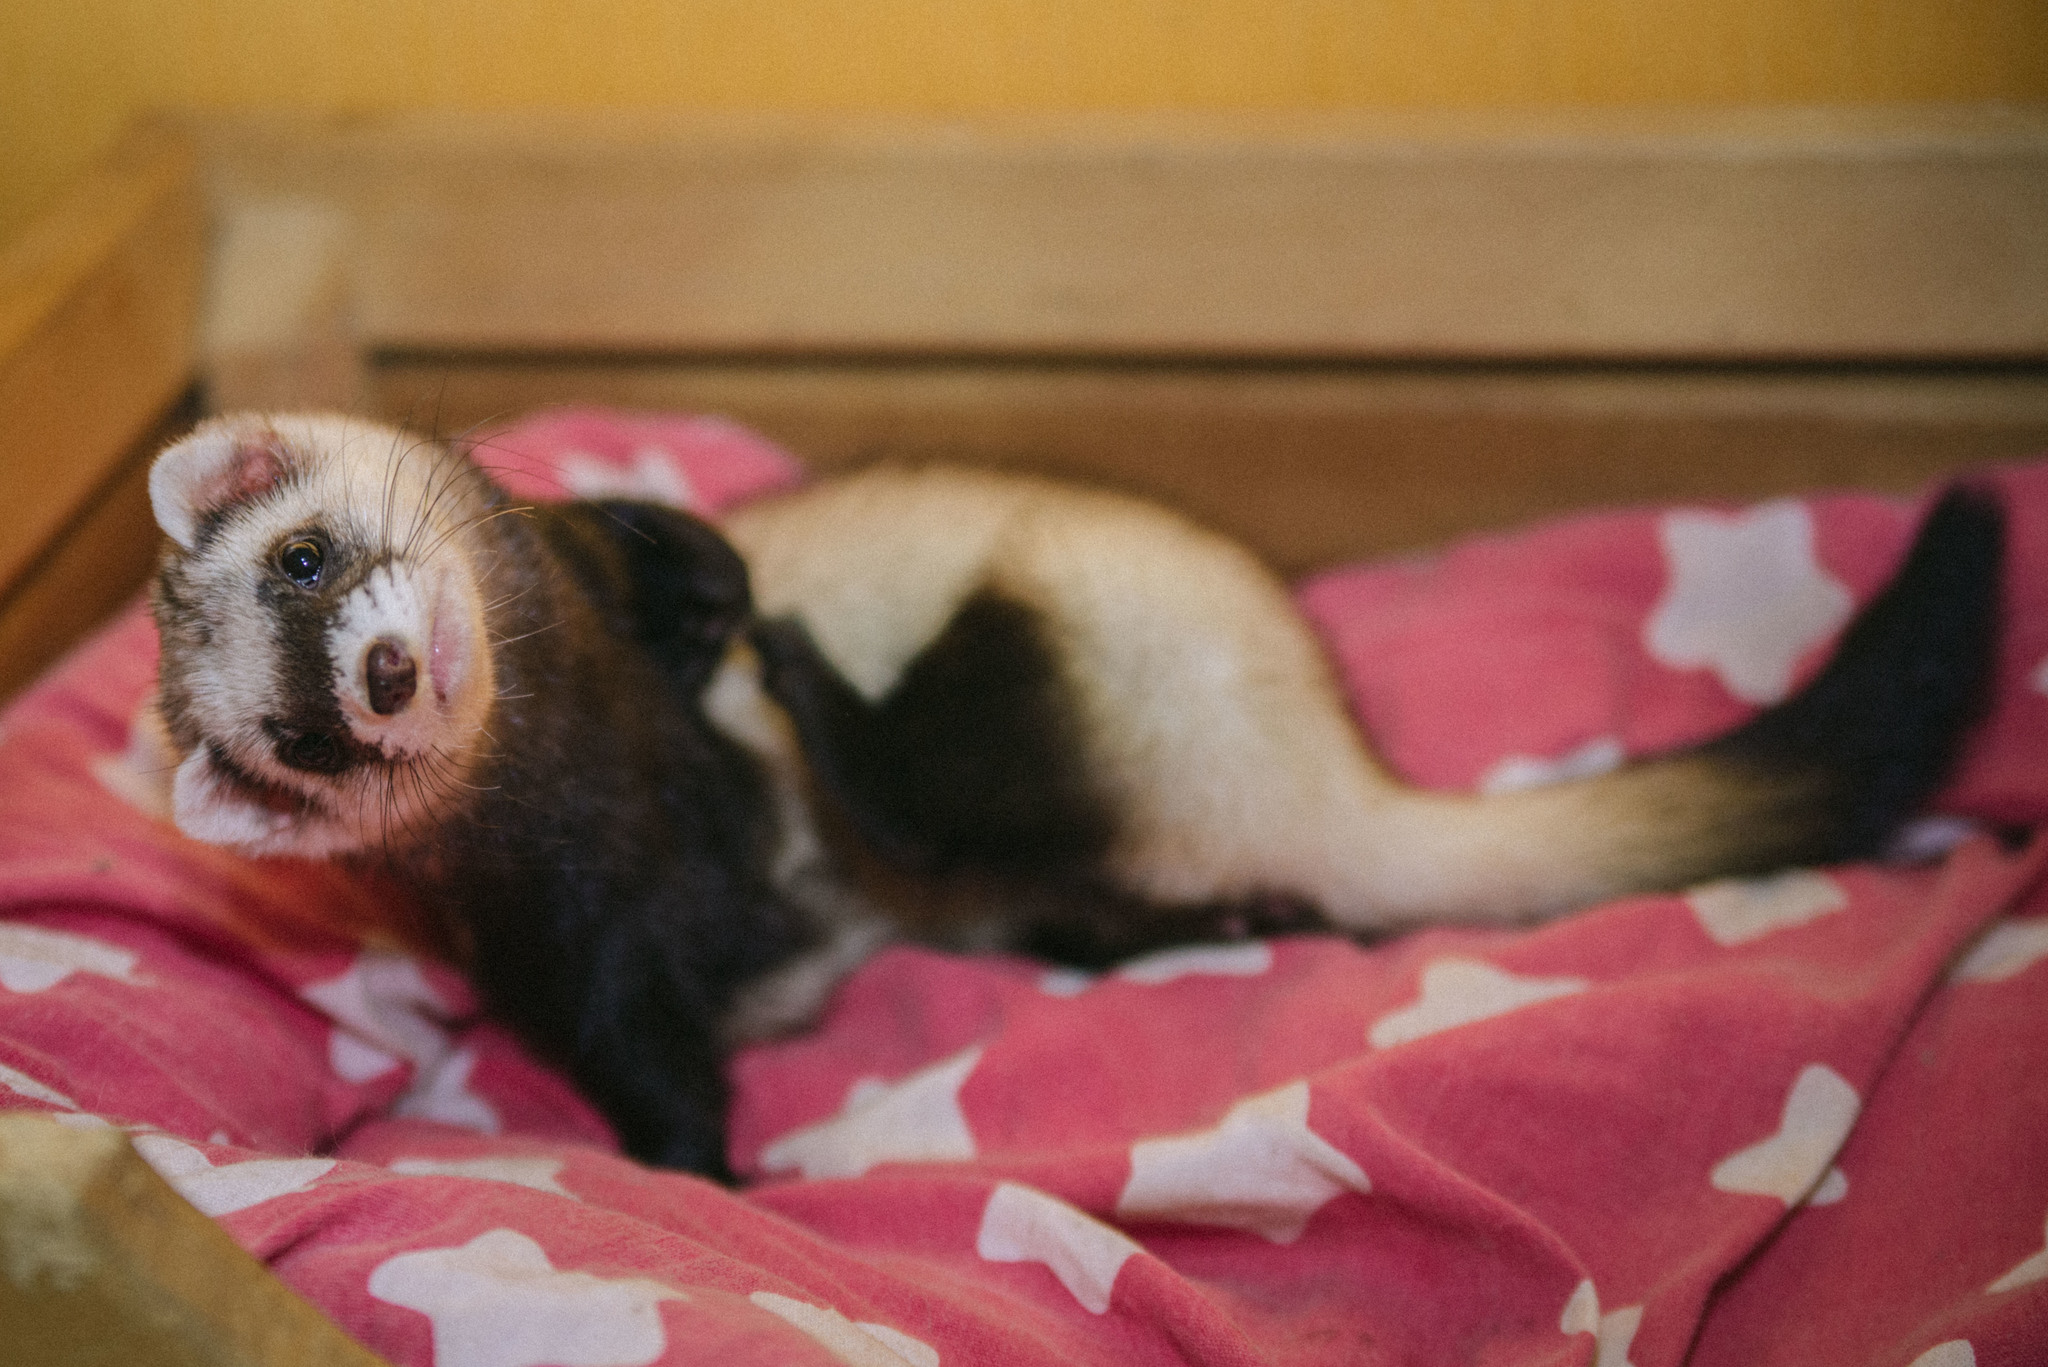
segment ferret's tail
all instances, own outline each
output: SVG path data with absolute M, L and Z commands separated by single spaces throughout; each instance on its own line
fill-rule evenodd
M 1848 627 L 1828 665 L 1804 690 L 1699 751 L 1700 759 L 1735 774 L 1754 773 L 1765 788 L 1774 783 L 1811 784 L 1817 792 L 1804 833 L 1780 853 L 1755 836 L 1757 864 L 1837 862 L 1876 855 L 1946 779 L 1968 731 L 1987 707 L 1999 638 L 2004 519 L 2001 507 L 1988 493 L 1959 485 L 1936 502 L 1895 578 Z
M 1967 732 L 1986 707 L 1999 636 L 2004 516 L 1993 494 L 1959 485 L 1935 502 L 1894 580 L 1849 624 L 1828 664 L 1805 688 L 1728 735 L 1690 749 L 1634 762 L 1606 775 L 1504 795 L 1470 798 L 1408 792 L 1390 804 L 1394 857 L 1380 910 L 1355 919 L 1382 925 L 1444 915 L 1503 920 L 1543 915 L 1610 895 L 1679 888 L 1707 879 L 1876 856 L 1947 779 Z

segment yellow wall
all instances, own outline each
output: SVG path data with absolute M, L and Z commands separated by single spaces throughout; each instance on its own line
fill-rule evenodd
M 1652 103 L 1834 103 L 1939 100 L 2048 100 L 2048 4 L 2041 0 L 0 0 L 0 236 L 100 149 L 136 108 L 165 104 L 347 108 L 592 106 L 891 111 L 959 111 L 1123 108 L 1272 109 Z

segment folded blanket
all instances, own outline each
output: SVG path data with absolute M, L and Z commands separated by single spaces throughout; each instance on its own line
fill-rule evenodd
M 401 890 L 315 863 L 247 860 L 185 840 L 164 821 L 130 721 L 154 674 L 154 632 L 139 609 L 108 628 L 0 717 L 0 1103 L 129 1129 L 145 1159 L 282 1277 L 393 1363 L 463 1367 L 797 1364 L 1377 1363 L 2032 1364 L 2048 1360 L 2048 855 L 1986 830 L 2036 825 L 2048 808 L 2048 463 L 1986 472 L 2011 508 L 2008 622 L 1996 701 L 1934 823 L 1916 828 L 1922 862 L 1807 871 L 1619 902 L 1528 932 L 1433 930 L 1370 948 L 1318 936 L 1172 950 L 1094 977 L 1015 959 L 889 949 L 848 982 L 815 1032 L 738 1056 L 730 1150 L 751 1185 L 737 1192 L 623 1160 L 596 1113 L 479 1012 L 459 974 L 407 947 L 424 921 Z M 1365 725 L 1395 769 L 1437 787 L 1516 786 L 1594 769 L 1723 730 L 1797 686 L 1904 551 L 1918 503 L 1845 494 L 1742 508 L 1619 511 L 1466 543 L 1439 556 L 1323 574 L 1300 591 Z M 637 494 L 716 510 L 798 477 L 791 461 L 748 433 L 716 421 L 591 412 L 547 415 L 497 436 L 482 454 L 521 493 Z

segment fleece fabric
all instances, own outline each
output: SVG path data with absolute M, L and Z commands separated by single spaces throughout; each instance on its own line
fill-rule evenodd
M 1093 977 L 1018 959 L 887 949 L 850 979 L 813 1032 L 737 1056 L 729 1150 L 747 1185 L 736 1191 L 626 1161 L 592 1108 L 485 1017 L 455 970 L 395 946 L 421 915 L 400 889 L 320 863 L 246 860 L 179 836 L 130 724 L 153 681 L 155 634 L 139 607 L 108 627 L 0 717 L 0 1104 L 120 1127 L 178 1191 L 364 1343 L 402 1367 L 857 1364 L 866 1367 L 1412 1364 L 2027 1367 L 2048 1359 L 2048 854 L 2024 836 L 2048 811 L 2048 463 L 1982 472 L 2010 509 L 2009 593 L 1996 702 L 1911 862 L 1808 870 L 1609 904 L 1533 930 L 1427 930 L 1372 947 L 1319 937 L 1183 947 Z M 1554 781 L 1720 732 L 1797 687 L 1902 555 L 1923 501 L 1831 493 L 1756 506 L 1625 509 L 1464 542 L 1437 555 L 1322 574 L 1299 590 L 1364 726 L 1391 764 L 1416 783 L 1472 790 Z M 480 453 L 520 495 L 642 494 L 710 512 L 800 478 L 796 463 L 755 436 L 717 420 L 591 411 L 544 414 L 493 438 Z

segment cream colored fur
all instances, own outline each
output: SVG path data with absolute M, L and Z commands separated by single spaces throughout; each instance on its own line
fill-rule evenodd
M 1160 903 L 1196 903 L 1276 892 L 1304 896 L 1349 929 L 1390 928 L 1439 919 L 1502 923 L 1550 914 L 1657 880 L 1656 841 L 1683 843 L 1691 807 L 1718 808 L 1712 775 L 1622 773 L 1551 788 L 1485 798 L 1420 792 L 1394 781 L 1373 756 L 1352 720 L 1320 648 L 1275 576 L 1239 546 L 1145 501 L 1025 477 L 943 468 L 872 470 L 739 510 L 724 528 L 750 564 L 761 613 L 800 617 L 826 655 L 867 698 L 880 698 L 969 595 L 984 586 L 1038 609 L 1062 656 L 1083 711 L 1087 765 L 1123 823 L 1107 870 L 1124 889 Z M 742 740 L 765 733 L 728 713 L 727 728 Z M 727 683 L 728 697 L 767 707 L 756 691 Z M 772 767 L 787 776 L 793 767 L 785 734 Z M 725 670 L 748 673 L 753 662 L 737 655 Z

